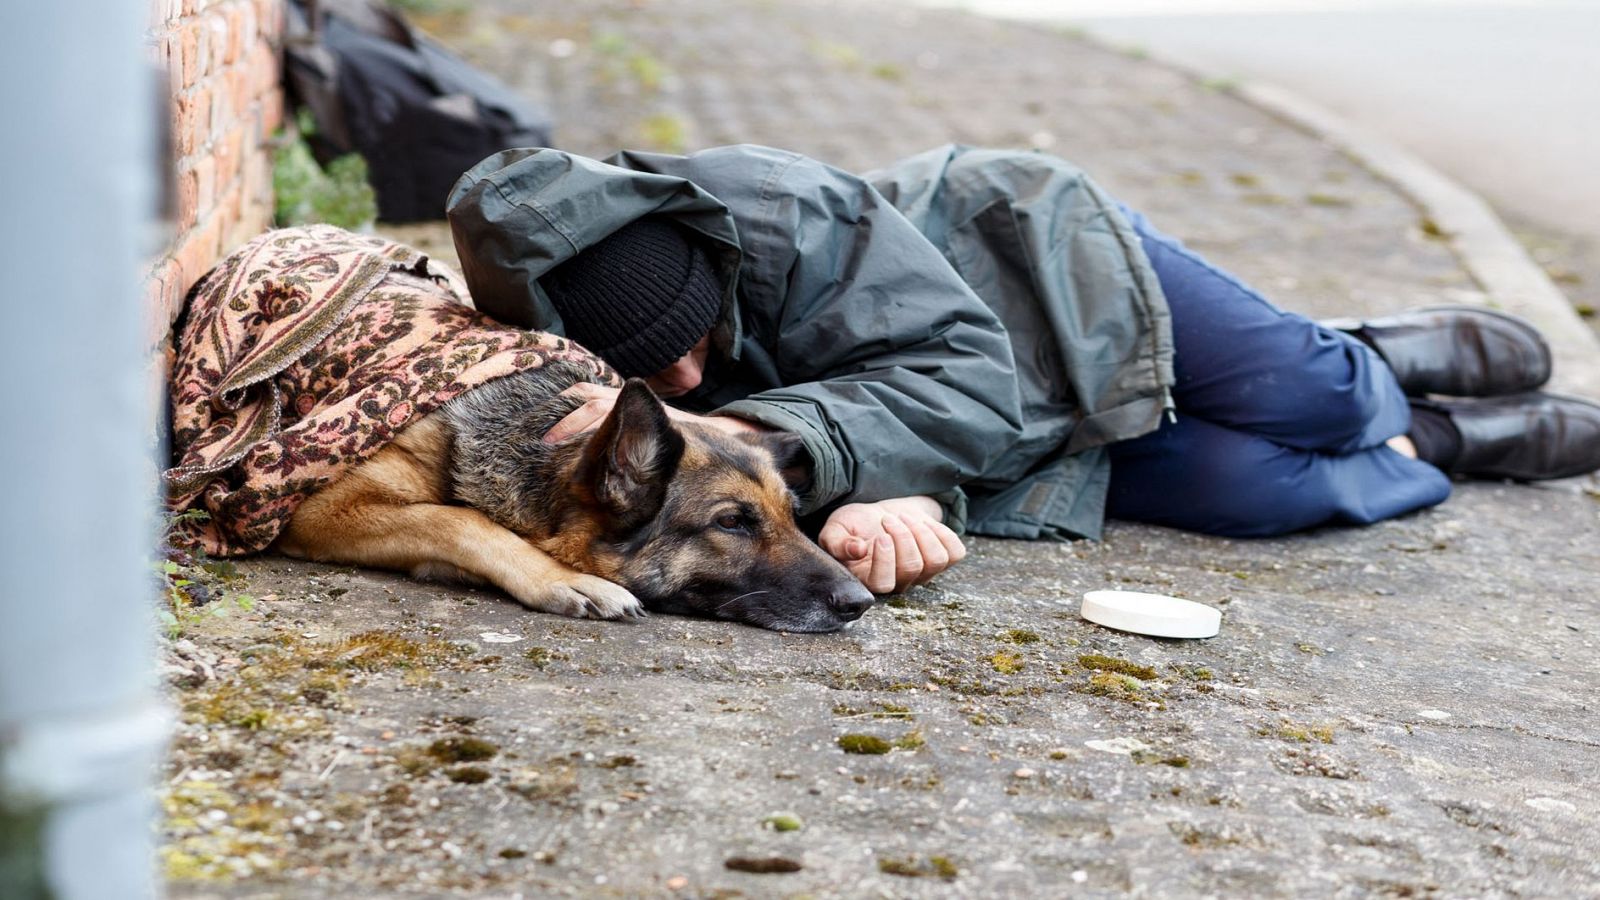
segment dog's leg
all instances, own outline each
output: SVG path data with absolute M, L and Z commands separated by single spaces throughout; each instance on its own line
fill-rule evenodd
M 449 566 L 493 584 L 531 609 L 568 616 L 614 619 L 644 615 L 643 606 L 627 589 L 607 580 L 575 571 L 473 509 L 429 503 L 337 503 L 337 489 L 309 497 L 297 511 L 278 543 L 278 549 L 288 555 L 319 561 L 396 569 L 410 573 Z
M 643 605 L 626 589 L 610 581 L 575 571 L 475 509 L 444 504 L 450 435 L 435 416 L 429 416 L 402 431 L 391 444 L 340 479 L 308 497 L 300 504 L 275 546 L 284 554 L 317 561 L 395 569 L 417 576 L 456 572 L 494 585 L 531 609 L 568 616 L 612 619 L 644 615 Z

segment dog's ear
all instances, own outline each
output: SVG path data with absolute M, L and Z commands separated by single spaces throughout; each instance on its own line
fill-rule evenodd
M 742 433 L 741 437 L 748 443 L 764 450 L 772 456 L 786 484 L 797 493 L 803 493 L 810 487 L 812 479 L 812 461 L 802 439 L 792 432 L 780 431 L 763 431 L 755 433 Z
M 594 494 L 618 533 L 629 532 L 647 523 L 659 513 L 671 479 L 675 474 L 685 446 L 683 437 L 672 424 L 664 407 L 641 379 L 630 379 L 622 389 L 611 412 L 602 423 L 586 449 L 588 475 Z

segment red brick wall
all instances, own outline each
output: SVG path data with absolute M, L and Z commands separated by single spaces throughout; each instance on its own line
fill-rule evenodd
M 170 118 L 175 204 L 175 231 L 169 248 L 152 262 L 145 283 L 146 342 L 161 359 L 171 352 L 166 346 L 171 326 L 189 288 L 227 252 L 267 227 L 272 217 L 272 178 L 269 139 L 282 122 L 284 105 L 280 84 L 280 50 L 285 0 L 150 0 L 152 14 L 148 42 L 157 65 L 165 71 L 171 95 Z

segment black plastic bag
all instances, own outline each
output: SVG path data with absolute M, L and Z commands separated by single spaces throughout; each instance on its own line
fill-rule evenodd
M 398 222 L 441 219 L 448 190 L 464 171 L 491 154 L 510 147 L 549 146 L 551 122 L 543 112 L 492 77 L 476 69 L 415 30 L 399 14 L 377 0 L 291 0 L 286 45 L 285 82 L 291 98 L 311 111 L 319 132 L 310 141 L 320 162 L 354 151 L 366 158 L 382 220 Z

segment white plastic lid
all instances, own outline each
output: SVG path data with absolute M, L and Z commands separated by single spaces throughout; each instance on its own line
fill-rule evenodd
M 1108 628 L 1150 636 L 1174 638 L 1210 638 L 1220 633 L 1221 611 L 1203 604 L 1165 595 L 1129 591 L 1102 590 L 1085 593 L 1079 612 L 1085 619 Z

